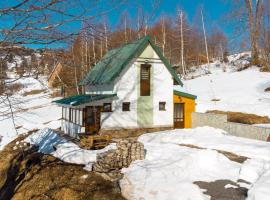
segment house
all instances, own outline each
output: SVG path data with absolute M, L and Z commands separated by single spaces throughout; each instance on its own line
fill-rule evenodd
M 84 89 L 84 94 L 70 97 L 55 101 L 55 103 L 62 107 L 62 131 L 76 137 L 78 133 L 101 134 L 114 133 L 120 130 L 133 130 L 141 129 L 149 131 L 153 131 L 176 128 L 187 128 L 191 127 L 191 113 L 195 111 L 195 102 L 196 96 L 186 93 L 182 91 L 174 90 L 174 86 L 184 86 L 172 67 L 148 35 L 134 42 L 127 44 L 120 48 L 114 49 L 108 52 L 85 77 L 80 84 Z
M 75 85 L 75 79 L 73 79 L 74 73 L 74 68 L 73 68 L 71 63 L 68 62 L 63 60 L 62 62 L 57 62 L 52 71 L 48 77 L 48 87 L 55 90 L 53 91 L 55 91 L 57 95 L 65 97 L 66 96 L 77 94 L 77 88 L 73 85 Z
M 63 68 L 61 63 L 59 62 L 57 62 L 53 69 L 48 78 L 48 87 L 51 88 L 55 87 L 57 81 L 58 83 L 59 81 L 59 74 L 62 72 Z

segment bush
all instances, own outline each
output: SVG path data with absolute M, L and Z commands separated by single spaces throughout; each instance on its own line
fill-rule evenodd
M 21 90 L 24 86 L 22 84 L 18 83 L 14 83 L 12 84 L 7 86 L 6 90 L 8 94 L 12 95 L 13 94 Z

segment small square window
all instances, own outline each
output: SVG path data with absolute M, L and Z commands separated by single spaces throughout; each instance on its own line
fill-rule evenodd
M 166 109 L 166 102 L 159 102 L 159 110 L 161 111 L 165 111 Z
M 112 112 L 112 107 L 111 103 L 104 103 L 103 106 L 103 112 Z
M 122 105 L 122 111 L 130 111 L 130 102 L 124 102 Z

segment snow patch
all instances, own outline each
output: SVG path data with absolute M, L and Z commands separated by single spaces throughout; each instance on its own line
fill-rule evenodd
M 103 153 L 109 150 L 116 149 L 116 144 L 111 144 L 100 150 L 89 150 L 81 149 L 80 147 L 73 143 L 61 137 L 51 129 L 47 128 L 46 128 L 31 135 L 25 139 L 25 142 L 28 142 L 33 145 L 37 145 L 39 148 L 39 152 L 46 154 L 50 154 L 55 157 L 60 159 L 65 162 L 70 163 L 77 164 L 86 165 L 87 169 L 89 169 L 92 163 L 96 162 L 96 158 L 97 154 L 102 153 Z

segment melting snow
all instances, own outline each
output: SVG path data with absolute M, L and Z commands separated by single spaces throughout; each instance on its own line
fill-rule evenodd
M 75 144 L 61 137 L 57 134 L 51 129 L 46 128 L 31 135 L 25 139 L 25 142 L 29 142 L 31 144 L 39 146 L 39 152 L 46 154 L 50 154 L 64 161 L 65 162 L 77 164 L 87 165 L 91 165 L 92 163 L 96 161 L 96 157 L 98 153 L 102 153 L 112 149 L 116 149 L 116 145 L 115 144 L 111 144 L 104 148 L 105 149 L 97 150 L 88 150 L 82 149 Z
M 195 181 L 206 181 L 208 182 L 223 179 L 228 179 L 236 182 L 239 178 L 251 182 L 247 187 L 251 188 L 248 194 L 250 200 L 266 200 L 269 196 L 269 186 L 270 172 L 269 168 L 270 160 L 270 143 L 231 136 L 221 130 L 208 127 L 185 130 L 176 130 L 145 134 L 140 136 L 138 140 L 144 143 L 147 152 L 145 160 L 133 162 L 128 168 L 122 170 L 124 177 L 120 182 L 123 195 L 128 199 L 137 200 L 141 199 L 156 200 L 170 199 L 171 200 L 186 200 L 191 199 L 202 200 L 209 199 L 198 186 L 193 183 Z M 233 162 L 223 155 L 212 149 L 224 150 L 252 158 L 243 164 Z M 199 149 L 180 146 L 179 144 L 191 144 L 206 148 L 207 149 Z

